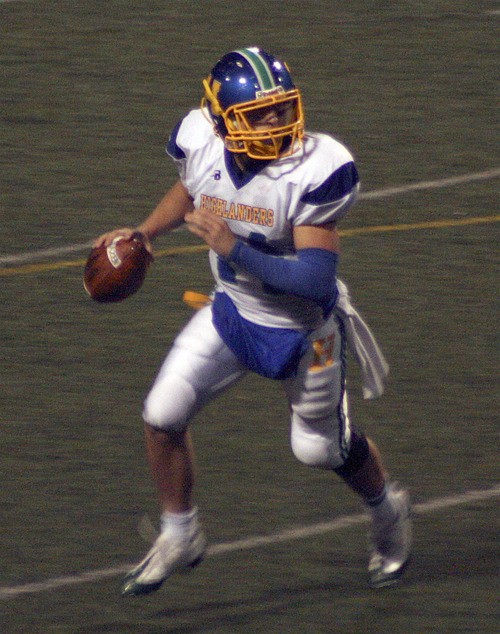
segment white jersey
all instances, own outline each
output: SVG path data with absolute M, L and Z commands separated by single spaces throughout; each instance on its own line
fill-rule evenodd
M 269 163 L 256 173 L 242 175 L 202 111 L 198 109 L 190 112 L 174 130 L 166 150 L 177 163 L 181 179 L 194 201 L 195 207 L 209 209 L 225 220 L 234 234 L 254 247 L 276 255 L 294 258 L 293 227 L 301 225 L 320 225 L 339 220 L 354 203 L 359 186 L 357 173 L 351 154 L 342 144 L 326 134 L 306 133 L 302 148 L 289 157 Z M 229 296 L 243 317 L 260 325 L 301 330 L 310 330 L 317 327 L 323 320 L 322 309 L 311 301 L 267 287 L 263 282 L 233 263 L 229 263 L 210 250 L 210 263 L 217 287 Z

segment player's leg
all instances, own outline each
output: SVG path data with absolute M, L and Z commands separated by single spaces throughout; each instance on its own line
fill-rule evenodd
M 409 561 L 412 538 L 412 528 L 410 514 L 410 502 L 408 493 L 390 480 L 389 476 L 383 466 L 379 451 L 372 439 L 360 437 L 357 431 L 353 431 L 351 439 L 351 448 L 347 459 L 344 464 L 334 470 L 348 485 L 351 489 L 359 494 L 367 506 L 372 518 L 370 537 L 370 547 L 369 566 L 370 582 L 373 587 L 382 587 L 395 584 L 402 575 Z M 358 462 L 357 454 L 366 456 Z
M 334 470 L 362 499 L 371 513 L 372 519 L 372 540 L 374 544 L 370 558 L 370 572 L 373 585 L 390 585 L 401 575 L 408 559 L 411 540 L 411 527 L 408 517 L 409 503 L 407 494 L 391 484 L 376 445 L 361 432 L 353 427 L 350 421 L 347 395 L 345 388 L 345 343 L 343 335 L 342 322 L 333 316 L 329 322 L 312 335 L 312 351 L 302 359 L 296 378 L 286 382 L 285 386 L 291 409 L 291 444 L 296 457 L 309 466 Z
M 194 566 L 203 558 L 206 544 L 192 496 L 194 476 L 194 454 L 188 424 L 201 407 L 222 391 L 236 382 L 246 372 L 220 339 L 212 325 L 210 306 L 197 312 L 176 339 L 145 401 L 144 413 L 147 455 L 153 478 L 158 490 L 161 509 L 161 534 L 143 561 L 130 572 L 125 579 L 122 592 L 127 595 L 145 594 L 157 590 L 168 577 L 177 570 Z
M 194 453 L 191 436 L 189 430 L 179 431 L 159 429 L 145 423 L 145 441 L 148 461 L 153 480 L 157 488 L 160 507 L 163 514 L 172 513 L 181 513 L 189 511 L 192 507 L 192 495 L 194 480 Z

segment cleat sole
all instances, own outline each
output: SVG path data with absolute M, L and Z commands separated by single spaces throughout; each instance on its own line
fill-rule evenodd
M 410 563 L 410 557 L 397 570 L 391 573 L 387 574 L 382 573 L 378 574 L 375 571 L 372 575 L 369 582 L 370 587 L 376 589 L 390 587 L 396 585 L 399 581 L 403 575 Z

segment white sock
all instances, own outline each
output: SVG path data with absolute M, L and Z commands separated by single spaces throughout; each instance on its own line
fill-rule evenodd
M 169 532 L 173 537 L 178 538 L 189 537 L 190 533 L 190 529 L 197 516 L 198 509 L 196 507 L 185 512 L 175 513 L 166 511 L 161 516 L 161 533 Z
M 390 490 L 386 483 L 382 493 L 375 498 L 366 500 L 370 512 L 374 520 L 381 523 L 389 523 L 396 520 L 398 514 L 390 495 Z

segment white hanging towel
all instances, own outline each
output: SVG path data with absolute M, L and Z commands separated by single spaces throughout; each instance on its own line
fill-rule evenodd
M 362 379 L 362 390 L 364 399 L 373 399 L 382 395 L 384 391 L 384 381 L 389 372 L 389 366 L 371 330 L 354 307 L 351 302 L 348 288 L 341 280 L 337 279 L 339 295 L 335 311 L 343 322 L 348 345 L 360 366 Z

